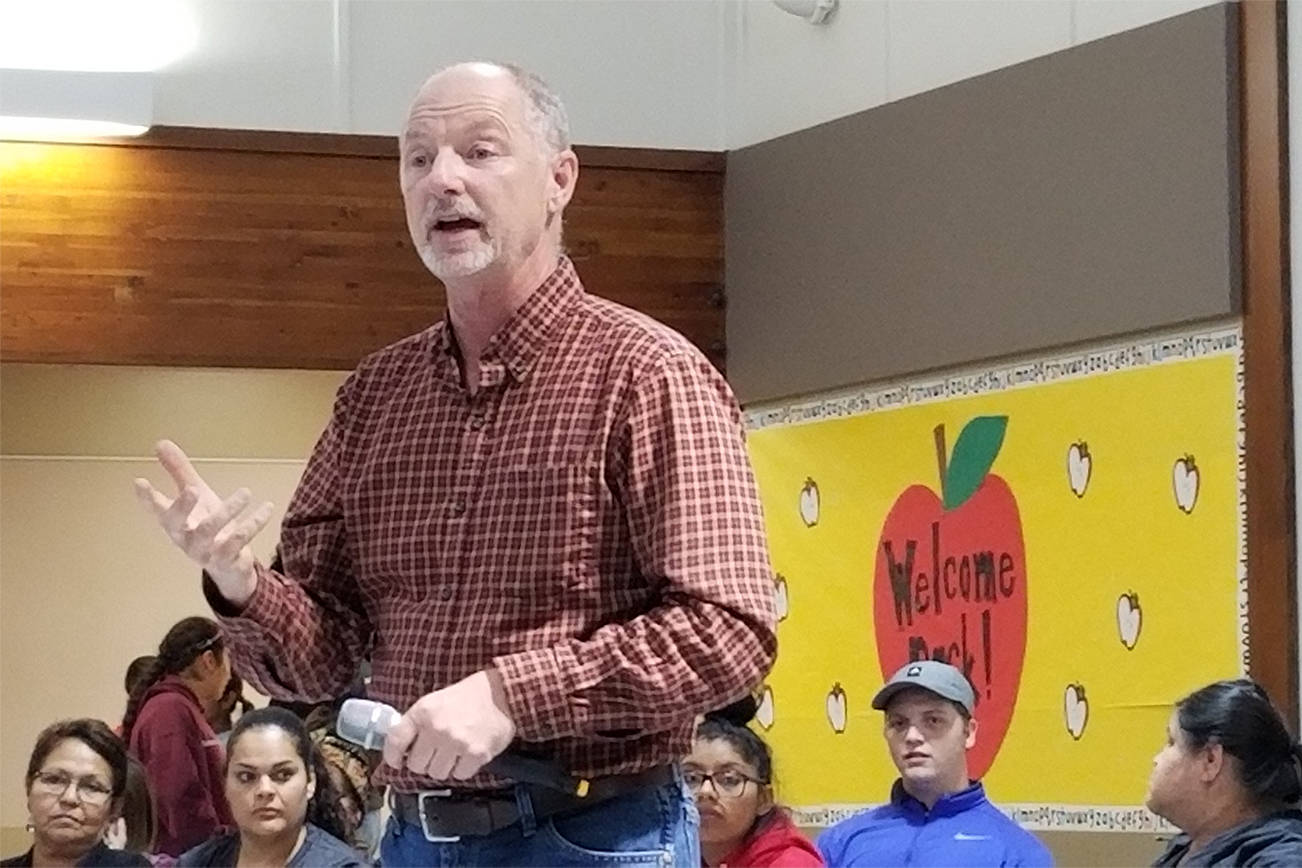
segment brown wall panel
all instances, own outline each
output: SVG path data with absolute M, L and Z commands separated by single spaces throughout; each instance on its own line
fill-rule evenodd
M 1298 667 L 1294 469 L 1290 335 L 1291 311 L 1287 215 L 1288 166 L 1284 83 L 1288 80 L 1284 4 L 1275 0 L 1256 0 L 1238 5 L 1241 71 L 1241 95 L 1244 376 L 1247 518 L 1249 674 L 1264 685 L 1298 732 Z
M 1239 304 L 1235 90 L 1230 80 L 1231 9 L 1219 4 L 997 71 L 729 153 L 726 190 L 729 376 L 744 401 L 766 400 L 1231 314 Z
M 108 144 L 0 143 L 0 357 L 5 361 L 346 369 L 374 350 L 424 327 L 443 314 L 444 292 L 415 255 L 405 228 L 391 138 L 163 129 L 135 142 Z M 724 361 L 722 159 L 719 154 L 581 147 L 579 188 L 567 213 L 567 244 L 590 291 L 640 309 L 684 333 L 722 367 Z

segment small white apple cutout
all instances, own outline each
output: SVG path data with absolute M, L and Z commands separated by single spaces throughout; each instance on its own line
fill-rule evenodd
M 1142 627 L 1142 612 L 1138 595 L 1132 591 L 1119 596 L 1117 603 L 1117 622 L 1120 641 L 1128 650 L 1133 650 L 1137 643 Z
M 755 716 L 755 720 L 766 730 L 772 727 L 774 720 L 774 700 L 771 688 L 766 684 L 762 690 L 760 700 L 757 706 Z
M 1064 712 L 1066 728 L 1073 739 L 1080 740 L 1088 722 L 1089 710 L 1088 702 L 1083 685 L 1073 683 L 1066 686 L 1064 697 Z
M 1074 443 L 1069 447 L 1067 460 L 1069 484 L 1074 494 L 1079 498 L 1083 497 L 1090 481 L 1092 470 L 1092 458 L 1085 441 Z
M 789 606 L 788 587 L 785 577 L 781 574 L 777 574 L 774 583 L 775 605 L 776 617 L 778 621 L 785 620 L 789 613 Z
M 808 527 L 813 527 L 818 523 L 820 511 L 820 497 L 817 483 L 811 478 L 807 478 L 801 490 L 799 497 L 799 511 L 804 524 Z
M 826 709 L 827 717 L 833 731 L 837 733 L 843 733 L 846 727 L 847 717 L 847 700 L 845 692 L 838 681 L 833 686 L 826 698 Z
M 1180 510 L 1187 514 L 1192 513 L 1199 493 L 1199 471 L 1193 455 L 1185 455 L 1175 461 L 1173 469 L 1173 487 L 1176 503 Z

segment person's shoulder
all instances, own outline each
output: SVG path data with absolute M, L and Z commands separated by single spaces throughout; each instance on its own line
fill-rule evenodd
M 682 334 L 649 316 L 613 301 L 593 295 L 586 295 L 579 309 L 581 320 L 598 347 L 605 347 L 609 352 L 652 363 L 674 358 L 707 361 L 698 348 Z M 584 345 L 591 346 L 594 342 L 585 336 Z
M 182 732 L 189 733 L 197 728 L 198 718 L 201 712 L 190 697 L 178 691 L 167 690 L 153 694 L 143 703 L 132 735 L 134 741 L 138 732 L 142 735 L 147 733 L 155 737 L 174 732 Z
M 776 868 L 823 868 L 826 864 L 818 849 L 810 846 L 801 845 L 795 841 L 787 844 L 773 854 L 773 858 L 767 861 L 766 865 Z
M 351 846 L 317 826 L 308 823 L 304 845 L 290 862 L 289 868 L 357 868 L 361 868 L 366 864 L 359 853 Z
M 1279 866 L 1302 866 L 1302 813 L 1295 810 L 1287 810 L 1266 818 L 1249 831 L 1243 844 L 1236 856 L 1239 864 L 1253 868 L 1275 868 Z
M 446 326 L 441 320 L 419 332 L 405 337 L 365 356 L 348 377 L 346 384 L 355 391 L 378 381 L 386 381 L 401 377 L 430 364 L 440 334 Z
M 22 866 L 31 866 L 33 861 L 33 854 L 31 848 L 25 852 L 17 855 L 0 860 L 0 868 L 22 868 Z
M 204 868 L 229 864 L 232 860 L 234 846 L 237 840 L 235 833 L 227 833 L 212 838 L 197 845 L 181 854 L 175 862 L 176 868 Z
M 830 864 L 835 853 L 848 845 L 854 836 L 864 831 L 879 827 L 895 818 L 896 812 L 892 804 L 886 804 L 862 810 L 844 818 L 823 830 L 816 839 L 817 847 Z
M 884 804 L 858 811 L 830 826 L 826 831 L 841 830 L 848 833 L 895 819 L 900 814 L 896 806 L 889 802 Z
M 1014 854 L 1016 864 L 1030 868 L 1053 865 L 1052 856 L 1048 848 L 1036 835 L 1019 824 L 992 803 L 985 800 L 978 809 L 984 816 L 985 821 L 1010 853 Z

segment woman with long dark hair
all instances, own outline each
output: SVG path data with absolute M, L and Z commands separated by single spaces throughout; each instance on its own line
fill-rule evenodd
M 228 744 L 225 790 L 238 830 L 212 838 L 180 856 L 177 868 L 214 868 L 218 866 L 254 865 L 293 868 L 351 868 L 364 865 L 357 852 L 340 839 L 344 833 L 338 812 L 339 799 L 303 721 L 287 709 L 268 707 L 243 715 L 233 728 Z
M 1155 757 L 1146 801 L 1149 808 L 1182 830 L 1154 865 L 1163 866 L 1263 866 L 1302 865 L 1302 815 L 1297 806 L 1302 794 L 1302 748 L 1291 735 L 1263 689 L 1253 681 L 1240 679 L 1215 682 L 1179 700 L 1169 721 L 1165 744 Z
M 157 835 L 157 816 L 152 795 L 149 790 L 146 771 L 140 761 L 127 754 L 126 782 L 118 817 L 104 836 L 104 840 L 112 849 L 134 851 L 146 854 L 152 853 Z
M 683 775 L 696 800 L 701 816 L 700 834 L 702 861 L 705 868 L 770 868 L 814 868 L 825 864 L 812 842 L 801 834 L 783 809 L 775 802 L 772 757 L 768 745 L 745 724 L 755 715 L 755 703 L 747 698 L 719 711 L 707 714 L 696 730 L 692 752 L 683 760 Z
M 218 625 L 208 618 L 190 617 L 175 624 L 161 641 L 155 660 L 140 677 L 129 697 L 123 722 L 123 737 L 146 770 L 157 813 L 157 851 L 174 857 L 233 823 L 223 792 L 224 751 L 206 717 L 228 684 L 231 673 L 229 659 Z

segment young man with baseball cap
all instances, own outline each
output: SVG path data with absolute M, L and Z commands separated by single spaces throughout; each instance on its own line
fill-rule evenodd
M 975 693 L 960 669 L 938 661 L 917 661 L 903 666 L 874 697 L 872 707 L 885 712 L 885 737 L 892 759 L 900 774 L 891 791 L 889 804 L 854 815 L 825 831 L 816 842 L 828 866 L 997 866 L 1052 866 L 1052 857 L 1046 847 L 987 801 L 981 782 L 969 780 L 966 752 L 976 744 L 977 722 L 973 717 Z

